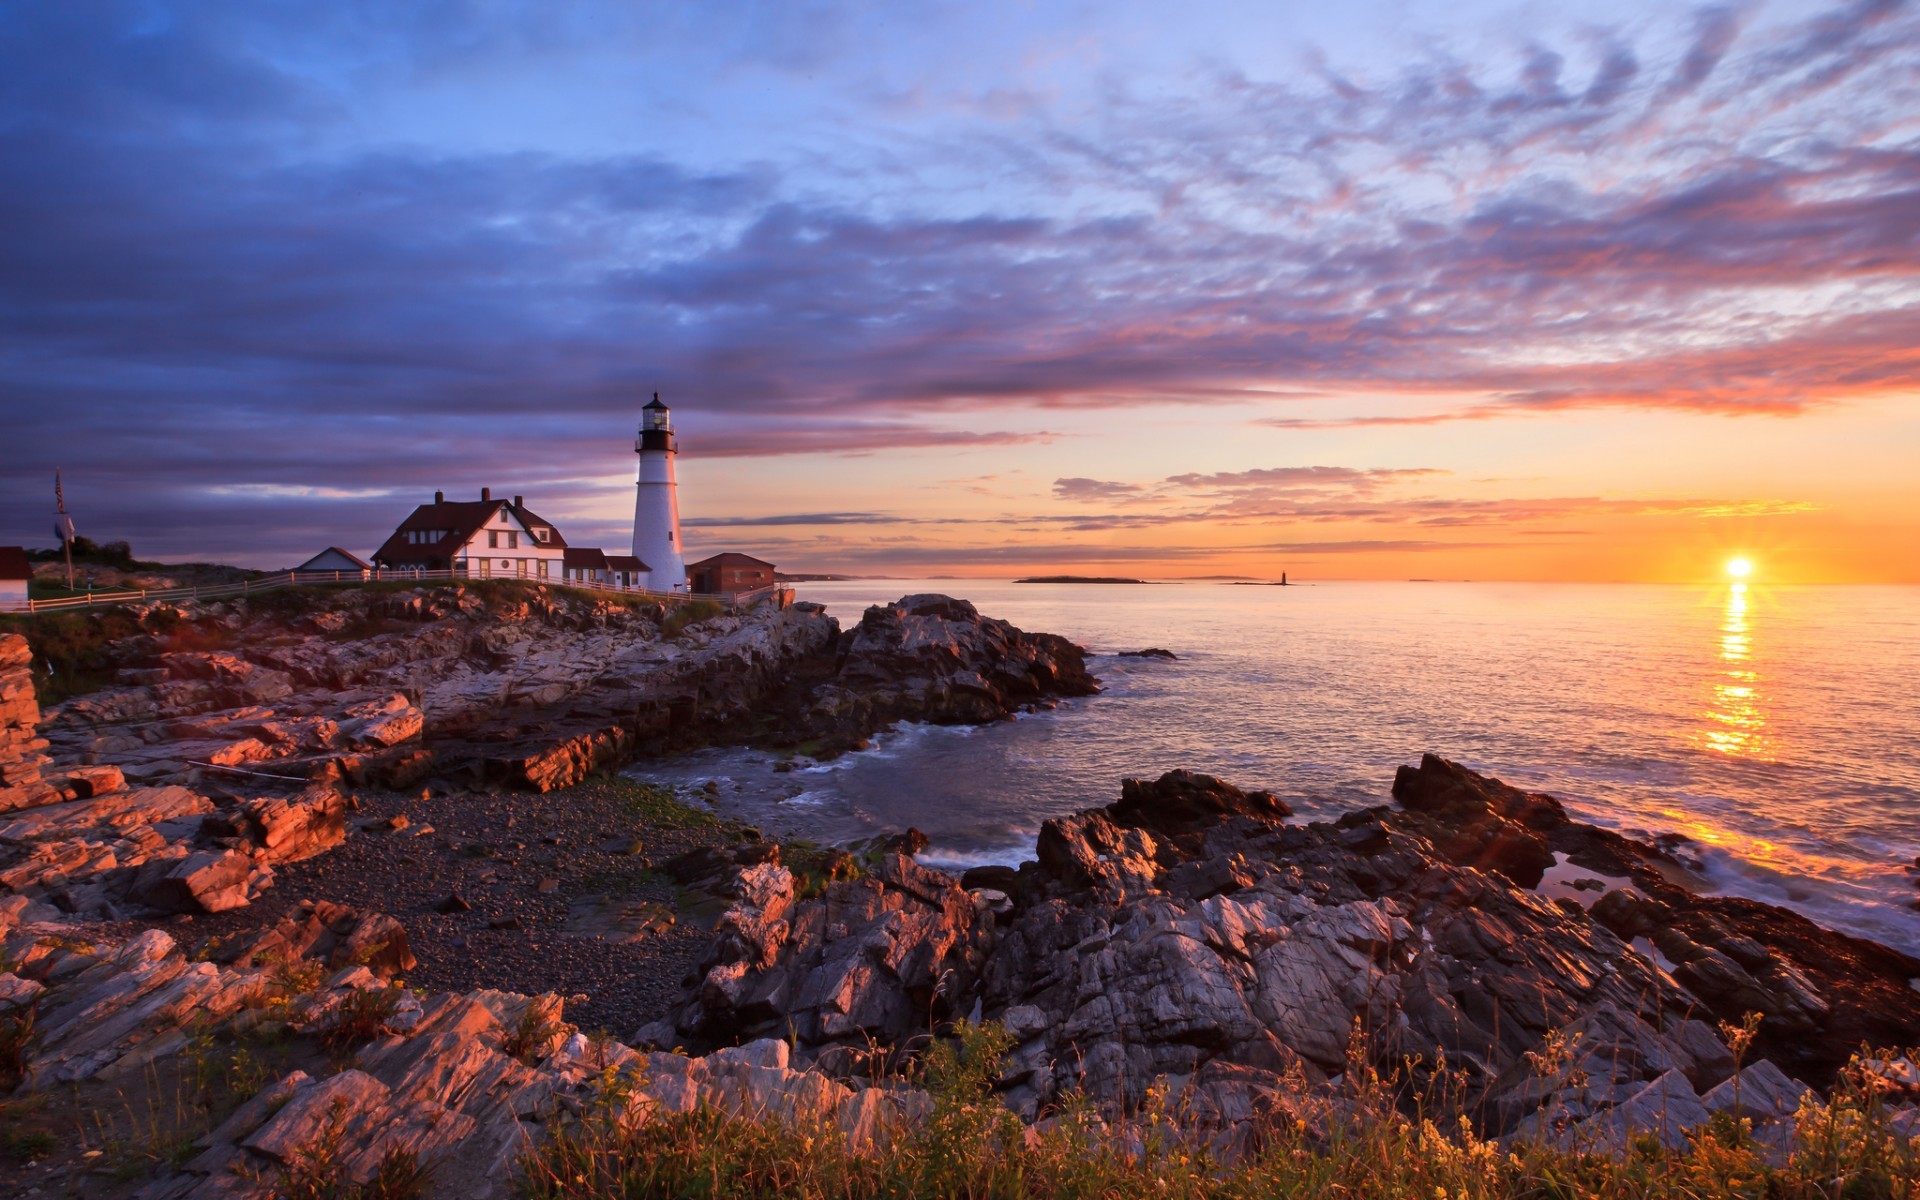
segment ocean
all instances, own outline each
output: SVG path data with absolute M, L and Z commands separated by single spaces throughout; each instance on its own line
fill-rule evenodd
M 711 751 L 634 768 L 633 775 L 682 786 L 720 785 L 716 808 L 776 834 L 840 843 L 915 826 L 932 839 L 923 861 L 953 867 L 1024 860 L 1043 819 L 1115 800 L 1122 780 L 1184 767 L 1281 794 L 1304 820 L 1388 801 L 1394 769 L 1430 750 L 1523 788 L 1554 793 L 1580 818 L 1636 835 L 1678 833 L 1690 838 L 1716 888 L 1798 909 L 1821 923 L 1920 954 L 1915 864 L 1920 839 L 1920 587 L 1341 582 L 1275 587 L 1193 582 L 1146 586 L 897 580 L 804 584 L 798 590 L 851 626 L 867 605 L 922 591 L 957 595 L 1027 630 L 1060 633 L 1089 649 L 1103 693 L 987 727 L 907 726 L 879 738 L 872 750 L 782 773 L 764 751 Z M 1151 645 L 1174 651 L 1177 662 L 1115 656 Z

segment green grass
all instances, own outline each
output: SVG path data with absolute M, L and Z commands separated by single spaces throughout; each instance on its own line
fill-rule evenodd
M 1913 1200 L 1920 1195 L 1920 1146 L 1893 1130 L 1886 1101 L 1856 1069 L 1827 1103 L 1803 1106 L 1788 1153 L 1771 1157 L 1753 1140 L 1751 1123 L 1723 1114 L 1676 1151 L 1643 1137 L 1618 1154 L 1522 1143 L 1503 1146 L 1478 1136 L 1456 1107 L 1429 1108 L 1368 1068 L 1350 1071 L 1347 1104 L 1316 1104 L 1303 1089 L 1298 1107 L 1271 1112 L 1237 1155 L 1222 1156 L 1163 1095 L 1149 1095 L 1127 1127 L 1109 1127 L 1083 1105 L 1070 1105 L 1044 1126 L 1025 1127 L 991 1095 L 1010 1038 L 992 1025 L 962 1028 L 958 1040 L 938 1043 L 924 1061 L 922 1081 L 935 1100 L 931 1116 L 914 1128 L 895 1131 L 882 1152 L 856 1153 L 830 1119 L 793 1123 L 741 1120 L 706 1107 L 633 1125 L 616 1117 L 638 1080 L 603 1080 L 604 1106 L 557 1130 L 523 1160 L 522 1195 L 530 1200 L 582 1197 L 734 1197 L 770 1200 L 1081 1200 L 1239 1200 L 1334 1197 L 1386 1200 Z
M 729 823 L 714 814 L 685 803 L 677 789 L 667 786 L 643 782 L 619 775 L 612 775 L 588 785 L 609 788 L 640 821 L 652 827 L 671 830 L 727 827 Z
M 231 630 L 163 608 L 150 611 L 143 620 L 127 607 L 106 606 L 90 609 L 0 616 L 0 633 L 15 632 L 25 636 L 33 652 L 36 693 L 41 705 L 50 705 L 112 685 L 120 668 L 150 665 L 162 653 L 178 651 L 216 651 L 232 649 L 236 640 Z M 244 598 L 246 611 L 253 616 L 289 620 L 312 613 L 338 609 L 346 586 L 372 593 L 396 593 L 423 588 L 463 588 L 481 597 L 491 612 L 540 599 L 542 589 L 584 602 L 602 602 L 637 613 L 662 613 L 663 603 L 646 597 L 596 593 L 533 580 L 465 580 L 455 583 L 388 580 L 347 585 L 303 585 L 252 594 Z M 333 641 L 352 641 L 415 628 L 414 623 L 370 613 L 351 615 L 348 625 L 326 636 Z M 722 611 L 713 601 L 697 601 L 682 605 L 669 622 L 694 609 L 673 632 Z M 136 661 L 114 645 L 141 633 L 155 637 L 154 653 Z
M 258 1043 L 242 1041 L 197 1024 L 187 1030 L 187 1044 L 178 1055 L 147 1063 L 136 1078 L 118 1080 L 106 1087 L 90 1089 L 84 1102 L 77 1087 L 72 1095 L 79 1146 L 101 1151 L 101 1167 L 122 1184 L 176 1171 L 199 1152 L 195 1142 L 286 1070 L 285 1056 L 268 1053 Z
M 781 842 L 781 861 L 794 876 L 797 899 L 810 899 L 820 896 L 832 883 L 860 879 L 875 864 L 840 849 L 802 840 L 795 839 Z
M 685 630 L 723 614 L 726 609 L 718 601 L 701 599 L 683 602 L 673 609 L 662 622 L 661 630 L 664 637 L 673 638 L 680 636 Z
M 33 676 L 37 699 L 45 706 L 113 684 L 117 669 L 125 664 L 109 647 L 117 640 L 145 632 L 138 620 L 124 608 L 101 609 L 0 617 L 0 633 L 13 632 L 25 636 L 33 653 Z
M 58 1137 L 47 1129 L 8 1130 L 0 1133 L 0 1158 L 16 1161 L 28 1162 L 49 1156 L 61 1146 Z

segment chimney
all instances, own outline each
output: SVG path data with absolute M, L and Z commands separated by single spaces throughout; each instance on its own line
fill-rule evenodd
M 481 501 L 487 501 L 491 499 L 490 488 L 484 486 L 481 490 Z
M 444 491 L 437 491 L 434 494 L 434 502 L 436 505 L 443 504 L 445 501 Z
M 513 506 L 516 508 L 524 507 L 524 499 L 522 495 L 516 494 L 513 498 Z

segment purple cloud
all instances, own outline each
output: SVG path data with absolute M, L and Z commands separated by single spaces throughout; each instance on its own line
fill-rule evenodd
M 512 6 L 463 18 L 455 53 L 444 16 L 346 5 L 302 14 L 235 5 L 14 5 L 0 21 L 0 403 L 9 431 L 0 495 L 12 513 L 37 513 L 52 465 L 70 469 L 97 525 L 165 553 L 292 552 L 343 527 L 390 525 L 393 504 L 466 479 L 581 498 L 578 462 L 603 460 L 647 391 L 684 401 L 687 452 L 718 458 L 1029 445 L 1062 435 L 1002 430 L 975 418 L 1016 411 L 1267 402 L 1280 428 L 1416 424 L 1613 407 L 1787 417 L 1920 384 L 1920 144 L 1895 115 L 1919 103 L 1920 18 L 1894 0 L 1862 0 L 1768 25 L 1726 5 L 1579 36 L 1532 30 L 1515 63 L 1463 62 L 1436 45 L 1373 71 L 1347 64 L 1258 79 L 1231 65 L 1104 83 L 1096 119 L 1017 81 L 990 79 L 967 106 L 872 86 L 833 94 L 847 131 L 834 145 L 634 139 L 630 154 L 568 145 L 507 149 L 465 126 L 431 137 L 432 89 L 475 61 L 560 76 L 601 44 L 702 46 L 706 27 L 611 17 L 578 25 Z M 1146 485 L 1062 476 L 1057 499 L 1135 506 L 1183 488 L 1221 491 L 1222 518 L 1368 519 L 1397 473 L 1243 479 L 1199 472 Z M 726 34 L 741 61 L 792 76 L 841 61 L 859 14 L 833 7 L 793 36 Z M 1338 418 L 1285 412 L 1310 396 L 1406 395 L 1431 412 Z M 21 516 L 0 539 L 43 541 L 40 519 Z M 394 113 L 416 120 L 406 136 L 368 136 Z M 406 98 L 393 112 L 360 107 L 380 87 Z M 1318 487 L 1339 494 L 1290 506 L 1273 495 Z M 1122 516 L 1091 514 L 1077 528 L 1119 528 Z M 938 116 L 901 126 L 913 102 Z

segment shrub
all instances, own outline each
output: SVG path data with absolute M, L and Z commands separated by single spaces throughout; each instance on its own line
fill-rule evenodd
M 294 1152 L 280 1169 L 272 1193 L 276 1200 L 418 1200 L 428 1194 L 434 1168 L 421 1162 L 416 1153 L 394 1146 L 385 1153 L 368 1183 L 357 1185 L 345 1175 L 341 1152 L 345 1132 L 344 1105 L 337 1101 L 311 1145 Z
M 562 1030 L 561 1024 L 550 1017 L 545 1006 L 529 1001 L 513 1025 L 502 1037 L 501 1052 L 530 1066 L 547 1051 L 554 1039 Z
M 380 988 L 353 989 L 342 999 L 331 1020 L 320 1036 L 322 1041 L 333 1048 L 346 1047 L 369 1041 L 384 1034 L 388 1023 L 405 991 L 403 987 L 389 986 Z
M 1785 1150 L 1767 1150 L 1752 1135 L 1749 1121 L 1714 1122 L 1674 1151 L 1647 1137 L 1617 1155 L 1517 1140 L 1504 1146 L 1479 1136 L 1456 1101 L 1448 1111 L 1416 1109 L 1455 1092 L 1410 1095 L 1415 1064 L 1355 1082 L 1341 1103 L 1273 1113 L 1230 1159 L 1157 1091 L 1124 1123 L 1109 1127 L 1083 1103 L 1070 1103 L 1046 1124 L 1024 1128 L 992 1095 L 1008 1040 L 995 1026 L 961 1026 L 956 1041 L 937 1043 L 923 1058 L 923 1078 L 935 1102 L 922 1124 L 891 1139 L 883 1153 L 856 1154 L 833 1122 L 756 1122 L 702 1107 L 685 1114 L 658 1115 L 635 1128 L 595 1116 L 558 1130 L 523 1160 L 523 1195 L 535 1200 L 569 1197 L 718 1196 L 788 1200 L 1099 1198 L 1126 1200 L 1246 1200 L 1328 1196 L 1395 1200 L 1914 1200 L 1920 1197 L 1920 1145 L 1897 1129 L 1884 1089 L 1863 1062 L 1851 1069 L 1828 1103 L 1807 1102 Z M 1411 1097 L 1415 1114 L 1387 1097 Z
M 37 1006 L 29 1005 L 5 1017 L 0 1017 L 0 1090 L 7 1090 L 18 1084 L 23 1077 L 36 1039 Z
M 52 1132 L 42 1129 L 8 1131 L 0 1137 L 0 1155 L 10 1159 L 29 1162 L 52 1154 L 59 1146 L 59 1140 Z

